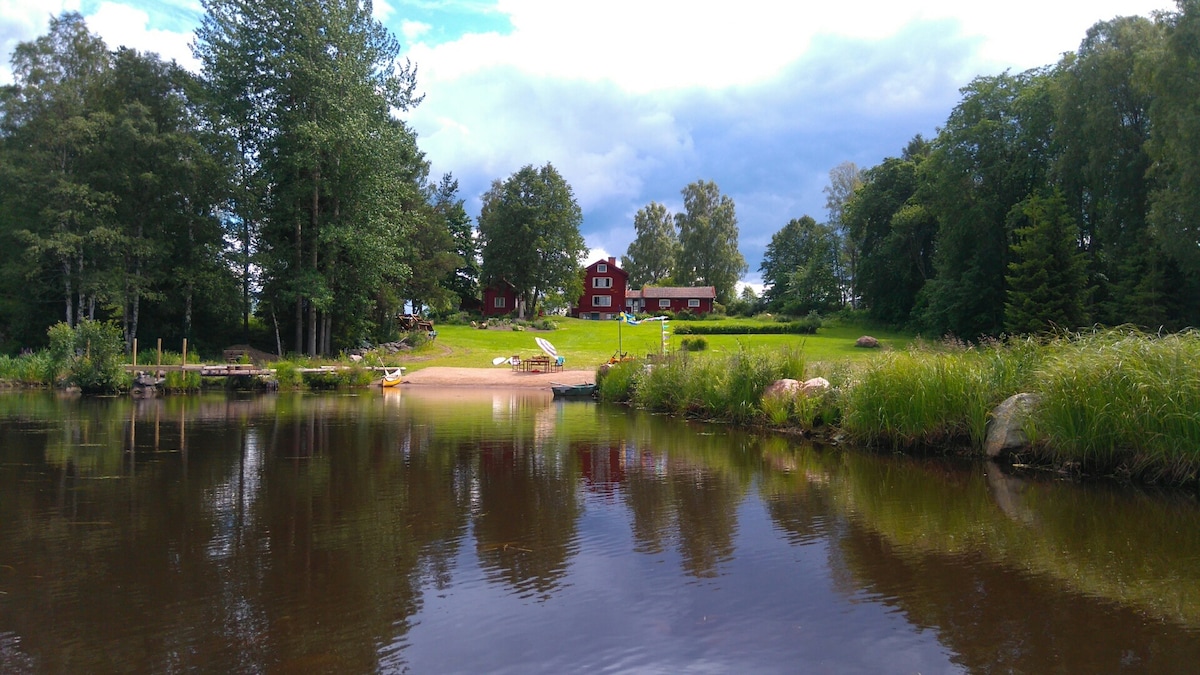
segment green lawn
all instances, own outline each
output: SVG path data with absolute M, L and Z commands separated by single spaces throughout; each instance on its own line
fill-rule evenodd
M 540 352 L 533 338 L 542 337 L 551 342 L 566 360 L 566 367 L 572 369 L 596 367 L 620 351 L 639 357 L 659 352 L 660 330 L 659 322 L 647 322 L 636 326 L 622 325 L 615 321 L 597 321 L 569 318 L 558 318 L 559 329 L 551 331 L 480 330 L 469 326 L 437 325 L 437 340 L 415 353 L 404 357 L 399 361 L 412 370 L 433 366 L 490 367 L 494 358 L 514 355 L 531 356 Z M 884 346 L 902 349 L 912 341 L 913 335 L 851 326 L 835 325 L 821 328 L 816 335 L 705 335 L 710 351 L 735 351 L 739 349 L 767 349 L 788 346 L 800 346 L 810 362 L 862 359 L 879 352 L 854 347 L 854 341 L 862 335 L 869 334 L 879 339 Z M 668 349 L 677 350 L 682 336 L 671 335 Z M 755 323 L 748 319 L 725 319 L 724 322 Z M 696 326 L 716 322 L 686 322 Z

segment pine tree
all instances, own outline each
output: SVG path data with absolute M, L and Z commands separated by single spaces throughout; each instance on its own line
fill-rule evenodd
M 1076 237 L 1077 227 L 1069 216 L 1062 194 L 1056 193 L 1048 197 L 1034 195 L 1016 206 L 1010 214 L 1010 221 L 1015 225 L 1014 234 L 1018 241 L 1010 246 L 1011 257 L 1006 278 L 1009 287 L 1005 307 L 1005 329 L 1011 333 L 1036 333 L 1057 327 L 1073 329 L 1087 322 L 1084 306 L 1086 286 L 1086 264 L 1084 256 L 1079 251 Z

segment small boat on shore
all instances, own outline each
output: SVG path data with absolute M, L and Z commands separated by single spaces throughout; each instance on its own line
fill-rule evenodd
M 381 381 L 381 386 L 385 388 L 394 387 L 402 383 L 402 379 L 404 372 L 404 368 L 400 367 L 393 372 L 385 371 Z
M 553 393 L 554 398 L 585 398 L 594 397 L 596 390 L 596 384 L 552 384 L 551 388 Z

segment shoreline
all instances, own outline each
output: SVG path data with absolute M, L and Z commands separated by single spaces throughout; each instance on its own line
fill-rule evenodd
M 401 386 L 485 387 L 530 388 L 547 389 L 556 384 L 595 384 L 596 374 L 594 370 L 565 370 L 557 372 L 513 372 L 509 366 L 489 368 L 447 367 L 435 366 L 413 371 L 404 375 Z

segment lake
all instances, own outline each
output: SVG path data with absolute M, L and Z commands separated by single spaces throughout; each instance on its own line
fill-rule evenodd
M 986 463 L 886 455 L 656 416 L 591 402 L 557 401 L 544 391 L 414 388 L 345 394 L 73 400 L 42 392 L 0 394 L 0 672 L 562 673 L 567 672 L 727 673 L 1194 672 L 1200 662 L 1200 513 L 1195 493 L 1073 483 L 1050 475 L 1012 476 Z

